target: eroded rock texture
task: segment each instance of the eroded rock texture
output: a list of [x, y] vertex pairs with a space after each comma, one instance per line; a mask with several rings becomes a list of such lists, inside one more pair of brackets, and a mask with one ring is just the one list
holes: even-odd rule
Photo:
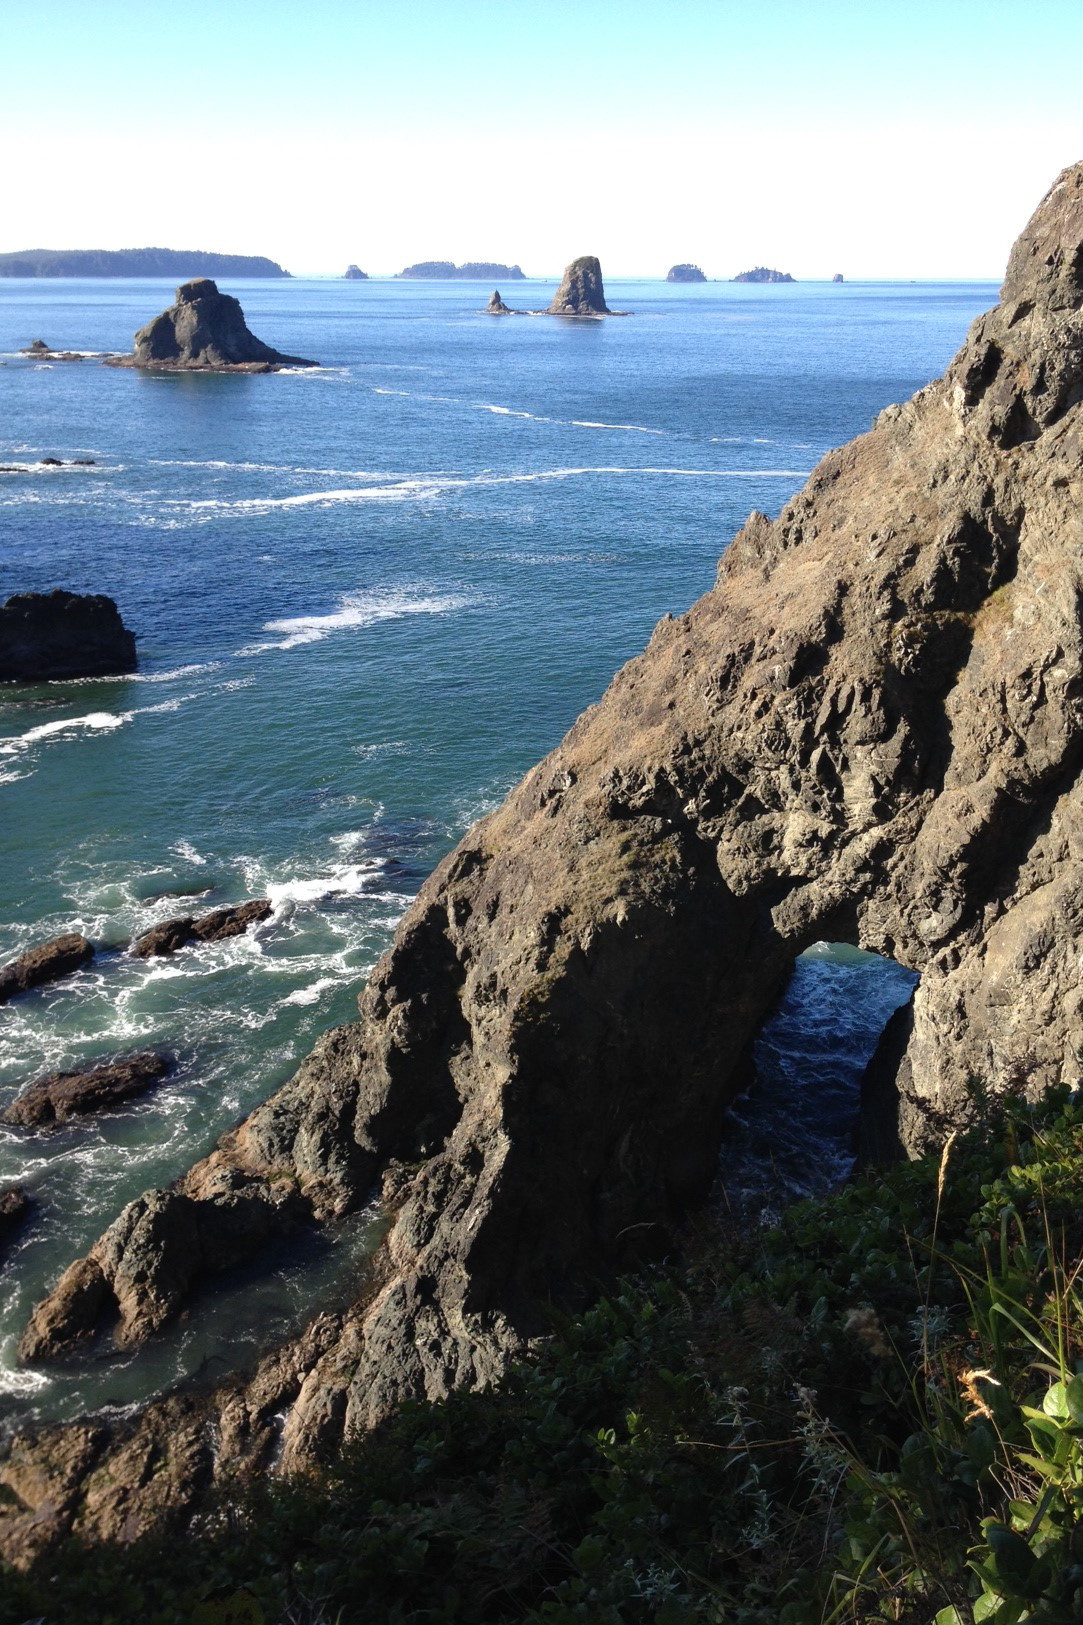
[[578, 316], [594, 316], [611, 314], [606, 303], [600, 263], [596, 256], [582, 256], [569, 264], [565, 269], [560, 286], [549, 308], [549, 313]]
[[[1000, 306], [977, 322], [946, 375], [825, 461], [775, 522], [754, 513], [723, 557], [717, 584], [687, 614], [660, 622], [648, 647], [495, 812], [476, 825], [427, 882], [361, 997], [361, 1022], [326, 1036], [299, 1073], [174, 1188], [132, 1205], [35, 1313], [35, 1356], [58, 1350], [106, 1313], [130, 1345], [178, 1311], [197, 1272], [302, 1215], [320, 1222], [362, 1204], [381, 1179], [390, 1229], [363, 1299], [261, 1368], [255, 1384], [206, 1401], [253, 1461], [265, 1447], [267, 1407], [286, 1410], [281, 1460], [299, 1466], [409, 1396], [489, 1381], [539, 1325], [538, 1301], [579, 1304], [608, 1271], [664, 1241], [668, 1222], [704, 1195], [716, 1172], [723, 1106], [744, 1077], [743, 1057], [796, 954], [817, 938], [844, 939], [894, 957], [922, 974], [911, 1012], [894, 1026], [898, 1087], [869, 1091], [880, 1137], [919, 1151], [971, 1110], [970, 1081], [1036, 1093], [1079, 1072], [1081, 1021], [1078, 942], [1083, 921], [1083, 165], [1062, 174], [1014, 248]], [[89, 1535], [116, 1527], [122, 1455], [161, 1430], [164, 1402], [95, 1449], [94, 1494], [65, 1482], [63, 1518]], [[21, 1500], [5, 1538], [13, 1551], [33, 1524], [35, 1439], [24, 1436], [1, 1477]], [[212, 1479], [226, 1458], [204, 1426], [197, 1478]], [[248, 1227], [223, 1221], [250, 1203]]]
[[175, 303], [135, 334], [133, 357], [124, 358], [123, 364], [160, 370], [244, 371], [269, 371], [285, 365], [312, 366], [318, 363], [281, 353], [254, 336], [248, 328], [238, 299], [221, 293], [209, 277], [183, 283], [177, 290]]

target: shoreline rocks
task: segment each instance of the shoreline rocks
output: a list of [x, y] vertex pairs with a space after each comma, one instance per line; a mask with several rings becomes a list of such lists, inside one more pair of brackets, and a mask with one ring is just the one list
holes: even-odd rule
[[165, 1058], [152, 1052], [142, 1052], [126, 1059], [89, 1068], [48, 1074], [30, 1083], [0, 1116], [0, 1122], [10, 1126], [41, 1129], [55, 1127], [75, 1117], [111, 1110], [146, 1091], [169, 1072], [171, 1063]]
[[220, 293], [214, 280], [203, 278], [182, 284], [176, 291], [176, 302], [135, 334], [133, 355], [109, 360], [105, 364], [163, 371], [239, 372], [269, 372], [285, 367], [314, 367], [320, 363], [279, 352], [255, 337], [247, 326], [240, 303], [234, 297]]
[[94, 956], [94, 946], [78, 933], [66, 933], [26, 952], [0, 969], [0, 1005], [19, 994], [60, 979], [85, 965]]
[[216, 910], [200, 917], [187, 916], [177, 917], [160, 923], [134, 941], [129, 950], [134, 957], [146, 958], [169, 955], [192, 942], [215, 942], [243, 933], [251, 926], [269, 917], [274, 907], [268, 899], [257, 899], [245, 903]]
[[122, 676], [137, 670], [135, 635], [125, 627], [114, 599], [103, 595], [84, 595], [57, 589], [49, 593], [26, 593], [13, 595], [0, 608], [0, 683], [51, 681], [94, 676]]

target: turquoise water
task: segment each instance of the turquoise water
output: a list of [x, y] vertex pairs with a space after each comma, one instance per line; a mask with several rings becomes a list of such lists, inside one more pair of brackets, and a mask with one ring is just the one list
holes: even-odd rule
[[[0, 594], [57, 587], [111, 593], [141, 640], [138, 677], [0, 690], [0, 962], [63, 929], [81, 929], [106, 949], [77, 977], [0, 1009], [0, 1105], [41, 1072], [152, 1045], [177, 1058], [169, 1081], [132, 1110], [41, 1138], [0, 1131], [0, 1184], [27, 1183], [39, 1210], [0, 1277], [0, 1405], [60, 1414], [90, 1403], [121, 1402], [264, 1336], [302, 1311], [316, 1269], [334, 1277], [335, 1260], [298, 1253], [255, 1296], [245, 1280], [136, 1363], [91, 1357], [51, 1376], [17, 1369], [14, 1348], [32, 1303], [135, 1194], [171, 1179], [289, 1074], [320, 1031], [353, 1015], [357, 990], [424, 876], [467, 826], [554, 744], [666, 611], [679, 612], [712, 584], [719, 555], [752, 507], [774, 515], [824, 454], [943, 369], [973, 317], [996, 301], [992, 285], [694, 286], [612, 282], [609, 303], [635, 316], [610, 322], [486, 318], [487, 285], [379, 282], [229, 283], [260, 338], [322, 363], [321, 370], [252, 377], [155, 377], [83, 363], [39, 365], [14, 353], [38, 336], [60, 349], [118, 350], [172, 295], [161, 281], [0, 282], [0, 462], [23, 470], [0, 476]], [[251, 935], [147, 964], [122, 953], [130, 937], [169, 915], [268, 894], [275, 915]], [[868, 1031], [842, 1034], [853, 1060], [906, 989], [831, 959], [809, 996], [819, 1012], [861, 1006]], [[544, 305], [553, 286], [518, 284], [515, 304]], [[42, 456], [95, 458], [91, 468], [44, 468]], [[776, 1066], [791, 1078], [803, 1065], [791, 1055]]]

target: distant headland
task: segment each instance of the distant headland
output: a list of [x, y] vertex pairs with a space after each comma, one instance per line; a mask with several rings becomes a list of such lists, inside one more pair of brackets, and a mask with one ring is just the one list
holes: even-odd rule
[[738, 283], [756, 283], [760, 284], [791, 283], [795, 280], [790, 273], [762, 266], [738, 274], [732, 280]]
[[31, 250], [0, 254], [0, 278], [86, 277], [168, 277], [172, 279], [227, 276], [255, 278], [285, 278], [291, 275], [276, 262], [263, 256], [234, 255], [150, 247], [138, 249], [109, 250]]
[[423, 261], [409, 266], [397, 274], [399, 278], [443, 280], [488, 280], [492, 278], [499, 278], [505, 281], [525, 280], [525, 275], [519, 265], [509, 265], [492, 262], [467, 262], [457, 266], [450, 261]]
[[697, 265], [689, 263], [679, 263], [672, 266], [666, 275], [666, 281], [670, 283], [704, 283], [708, 280], [701, 268]]

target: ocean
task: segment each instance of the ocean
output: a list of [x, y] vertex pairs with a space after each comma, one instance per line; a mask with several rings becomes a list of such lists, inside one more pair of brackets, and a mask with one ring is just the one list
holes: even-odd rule
[[[113, 595], [140, 642], [136, 677], [0, 689], [0, 963], [63, 930], [82, 930], [100, 949], [75, 977], [0, 1007], [0, 1107], [39, 1074], [153, 1047], [176, 1061], [168, 1081], [129, 1109], [41, 1136], [0, 1129], [0, 1186], [23, 1184], [35, 1198], [34, 1217], [0, 1267], [0, 1417], [57, 1416], [133, 1403], [188, 1373], [223, 1371], [299, 1321], [317, 1293], [349, 1290], [350, 1261], [371, 1244], [372, 1217], [361, 1215], [330, 1240], [300, 1239], [258, 1283], [239, 1271], [136, 1358], [101, 1347], [53, 1372], [20, 1368], [15, 1348], [32, 1305], [133, 1196], [177, 1177], [229, 1126], [288, 1077], [320, 1032], [355, 1015], [358, 990], [431, 866], [564, 732], [667, 612], [678, 613], [712, 585], [719, 556], [752, 508], [775, 515], [823, 456], [943, 370], [975, 316], [996, 302], [994, 284], [607, 285], [609, 303], [629, 320], [494, 319], [483, 314], [489, 285], [379, 281], [227, 282], [259, 338], [322, 365], [265, 376], [152, 376], [83, 362], [41, 363], [17, 354], [34, 339], [85, 352], [130, 349], [132, 332], [173, 299], [164, 281], [0, 281], [0, 462], [19, 471], [0, 474], [0, 595], [58, 587]], [[805, 957], [758, 1054], [759, 1087], [735, 1109], [724, 1162], [734, 1195], [770, 1206], [845, 1175], [856, 1079], [889, 1012], [910, 993], [909, 973], [852, 950], [821, 946]], [[124, 944], [159, 920], [265, 895], [275, 912], [251, 934], [150, 962], [127, 957]], [[544, 306], [556, 282], [501, 290], [517, 306]]]

